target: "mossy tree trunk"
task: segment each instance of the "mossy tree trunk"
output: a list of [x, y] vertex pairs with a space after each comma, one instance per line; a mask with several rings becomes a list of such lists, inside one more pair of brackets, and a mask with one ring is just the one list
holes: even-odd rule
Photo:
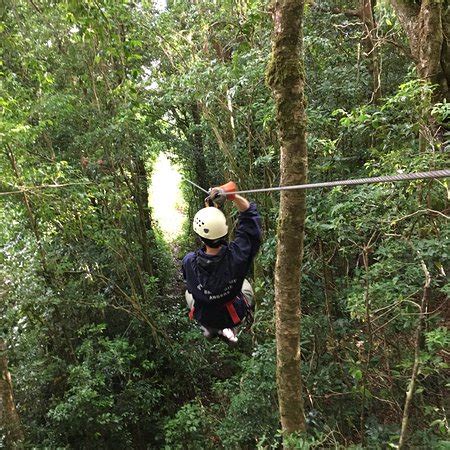
[[448, 0], [423, 0], [419, 2], [413, 2], [409, 0], [390, 0], [393, 6], [398, 18], [408, 37], [411, 53], [414, 59], [419, 77], [438, 86], [436, 94], [436, 101], [450, 100], [450, 6]]
[[[281, 195], [278, 230], [277, 260], [275, 270], [276, 333], [277, 351], [277, 382], [281, 423], [284, 436], [305, 430], [305, 424], [300, 367], [300, 284], [304, 234], [305, 210], [305, 191], [283, 191]], [[305, 134], [306, 124], [304, 92], [304, 78], [302, 48], [302, 24], [304, 5], [303, 0], [276, 0], [273, 5], [274, 29], [272, 55], [267, 74], [267, 80], [273, 92], [275, 102], [281, 149], [280, 162], [281, 185], [289, 185], [305, 183], [307, 178], [307, 154]]]

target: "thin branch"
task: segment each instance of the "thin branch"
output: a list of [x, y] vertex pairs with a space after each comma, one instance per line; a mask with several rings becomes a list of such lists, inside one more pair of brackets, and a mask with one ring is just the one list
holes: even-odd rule
[[377, 333], [380, 330], [386, 326], [397, 318], [402, 314], [400, 313], [399, 313], [389, 320], [382, 325], [377, 328], [373, 331], [373, 334]]
[[419, 320], [416, 332], [414, 348], [414, 361], [410, 381], [406, 395], [399, 442], [399, 450], [406, 448], [405, 444], [409, 419], [409, 412], [412, 401], [420, 363], [420, 343], [422, 332], [422, 330], [426, 315], [426, 310], [430, 291], [431, 277], [427, 267], [423, 259], [419, 253], [420, 263], [425, 276], [422, 299], [420, 307], [420, 311]]
[[412, 61], [417, 62], [417, 58], [414, 57], [409, 48], [408, 48], [400, 43], [394, 39], [388, 39], [386, 38], [382, 40], [387, 43], [392, 45], [400, 50], [404, 55], [405, 56], [412, 60]]
[[10, 191], [6, 191], [0, 192], [0, 196], [13, 195], [22, 194], [28, 192], [33, 192], [34, 190], [38, 190], [50, 188], [52, 189], [57, 188], [62, 188], [70, 186], [80, 185], [84, 185], [93, 184], [89, 180], [84, 182], [79, 182], [59, 184], [47, 184], [32, 186], [18, 186], [19, 190]]
[[395, 224], [406, 219], [422, 213], [428, 213], [436, 215], [439, 215], [448, 220], [450, 217], [439, 211], [434, 210], [430, 209], [422, 209], [398, 219], [394, 220], [391, 224]]
[[42, 10], [37, 6], [33, 0], [29, 0], [29, 2], [33, 7], [39, 14], [42, 14]]

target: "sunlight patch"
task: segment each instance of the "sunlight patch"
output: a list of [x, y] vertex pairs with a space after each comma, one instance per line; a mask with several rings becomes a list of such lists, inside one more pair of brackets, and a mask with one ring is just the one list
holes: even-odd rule
[[153, 217], [158, 223], [160, 228], [163, 233], [166, 240], [170, 241], [175, 239], [181, 234], [183, 225], [185, 219], [184, 208], [184, 202], [180, 188], [181, 176], [176, 165], [173, 164], [166, 155], [161, 153], [155, 162], [152, 173], [150, 191], [150, 205], [153, 211]]

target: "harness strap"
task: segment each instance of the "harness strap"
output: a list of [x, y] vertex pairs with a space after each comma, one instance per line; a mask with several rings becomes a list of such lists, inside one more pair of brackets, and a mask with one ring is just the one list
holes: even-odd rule
[[225, 305], [230, 316], [234, 324], [235, 325], [239, 324], [241, 321], [239, 317], [233, 304], [233, 303], [235, 299], [233, 299], [225, 304]]
[[[225, 304], [225, 306], [232, 320], [234, 325], [238, 325], [241, 321], [238, 314], [237, 313], [233, 303], [239, 297], [236, 297], [230, 301]], [[252, 312], [251, 311], [250, 306], [244, 294], [241, 294], [243, 299], [244, 299], [245, 305], [246, 303], [247, 314]], [[188, 315], [190, 320], [193, 320], [194, 318], [195, 307], [193, 305], [190, 310]]]

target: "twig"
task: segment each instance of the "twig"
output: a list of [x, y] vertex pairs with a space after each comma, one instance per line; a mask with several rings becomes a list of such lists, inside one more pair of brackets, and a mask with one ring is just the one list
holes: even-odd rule
[[25, 192], [31, 192], [35, 190], [45, 189], [50, 188], [61, 188], [70, 186], [91, 184], [93, 182], [87, 181], [83, 182], [79, 182], [60, 184], [47, 184], [32, 186], [18, 186], [19, 190], [0, 192], [0, 196], [13, 195], [22, 194]]
[[381, 325], [373, 331], [374, 334], [378, 331], [383, 328], [391, 322], [400, 316], [401, 315], [400, 313], [394, 316], [394, 317], [390, 319], [382, 325]]
[[424, 210], [419, 210], [415, 212], [393, 221], [392, 224], [396, 224], [396, 223], [406, 219], [414, 216], [421, 213], [429, 213], [439, 215], [448, 220], [450, 217], [439, 211], [434, 210], [430, 209], [422, 209]]

